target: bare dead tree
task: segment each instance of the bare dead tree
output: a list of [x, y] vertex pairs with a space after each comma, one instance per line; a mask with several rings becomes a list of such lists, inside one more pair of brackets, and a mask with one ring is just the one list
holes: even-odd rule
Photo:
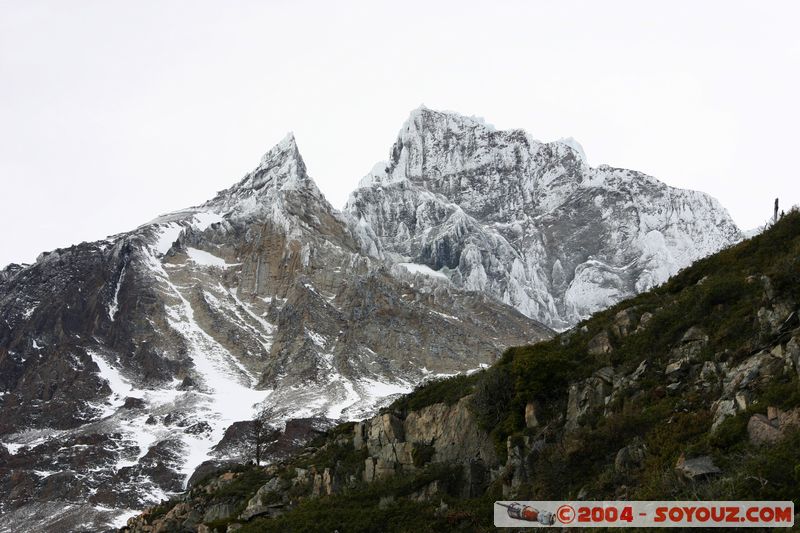
[[779, 200], [780, 199], [776, 198], [774, 203], [774, 207], [773, 224], [777, 222], [778, 218], [779, 204]]
[[252, 421], [251, 428], [251, 441], [253, 446], [255, 458], [254, 456], [256, 466], [260, 466], [261, 456], [262, 458], [263, 447], [266, 441], [267, 436], [267, 432], [262, 421], [257, 418]]

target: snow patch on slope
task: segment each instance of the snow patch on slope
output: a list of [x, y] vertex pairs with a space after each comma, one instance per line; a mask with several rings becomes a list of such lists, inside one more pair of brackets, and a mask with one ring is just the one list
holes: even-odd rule
[[109, 318], [113, 321], [115, 320], [115, 316], [118, 310], [119, 304], [118, 300], [119, 294], [124, 278], [127, 266], [127, 264], [124, 264], [114, 290], [114, 294], [108, 310]]
[[400, 266], [404, 268], [409, 272], [413, 274], [420, 274], [441, 279], [448, 280], [447, 275], [441, 272], [434, 270], [428, 266], [423, 264], [409, 263], [396, 263]]
[[99, 367], [99, 375], [107, 384], [111, 390], [111, 398], [110, 405], [104, 407], [104, 416], [111, 416], [117, 409], [123, 405], [125, 398], [131, 394], [134, 390], [129, 380], [123, 377], [119, 370], [107, 362], [95, 352], [91, 351], [88, 352], [93, 362]]
[[204, 231], [214, 223], [222, 222], [224, 220], [222, 216], [216, 213], [208, 211], [202, 211], [194, 214], [193, 217], [193, 226], [199, 231]]
[[156, 252], [161, 255], [166, 254], [180, 235], [184, 228], [181, 224], [174, 222], [169, 224], [159, 225], [157, 234], [156, 241], [153, 247]]
[[225, 268], [233, 266], [238, 266], [238, 264], [228, 264], [225, 260], [206, 251], [194, 248], [187, 247], [186, 252], [192, 262], [198, 265], [203, 266]]
[[198, 394], [196, 411], [203, 413], [203, 418], [212, 428], [209, 434], [183, 435], [184, 442], [188, 448], [182, 470], [188, 479], [200, 463], [211, 458], [212, 447], [221, 440], [226, 428], [236, 421], [253, 419], [257, 411], [257, 405], [267, 399], [272, 391], [255, 389], [253, 385], [256, 380], [235, 358], [230, 352], [212, 338], [195, 320], [192, 305], [170, 280], [169, 276], [155, 257], [150, 256], [149, 266], [153, 272], [168, 288], [178, 301], [167, 308], [167, 318], [170, 326], [184, 338], [188, 346], [188, 353], [203, 383], [203, 392]]

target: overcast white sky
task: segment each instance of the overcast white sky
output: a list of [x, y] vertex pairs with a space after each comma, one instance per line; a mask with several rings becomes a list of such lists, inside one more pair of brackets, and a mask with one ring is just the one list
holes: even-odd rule
[[310, 173], [335, 207], [341, 207], [361, 176], [386, 155], [409, 111], [420, 105], [482, 116], [499, 128], [523, 128], [544, 142], [572, 135], [582, 144], [592, 166], [604, 163], [645, 171], [674, 186], [702, 189], [718, 198], [744, 230], [765, 222], [777, 195], [785, 206], [800, 202], [796, 159], [800, 116], [800, 2], [668, 2], [468, 1], [315, 2], [95, 1], [46, 2], [0, 0], [0, 263], [33, 261], [38, 252], [131, 229], [161, 213], [202, 202], [242, 177], [288, 131], [293, 130]]

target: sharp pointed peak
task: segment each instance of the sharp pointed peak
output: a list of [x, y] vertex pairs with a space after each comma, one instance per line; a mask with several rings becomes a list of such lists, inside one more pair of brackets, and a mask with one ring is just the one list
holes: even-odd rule
[[297, 145], [295, 135], [293, 131], [289, 131], [284, 137], [276, 146], [292, 147], [297, 148]]
[[418, 106], [418, 107], [411, 110], [409, 114], [409, 117], [413, 117], [415, 116], [424, 114], [432, 111], [434, 111], [429, 108], [423, 103]]
[[290, 131], [285, 135], [283, 139], [267, 151], [262, 157], [259, 164], [240, 184], [258, 188], [264, 177], [274, 176], [276, 186], [287, 180], [294, 182], [314, 182], [307, 174], [305, 164], [298, 147], [294, 133]]
[[302, 161], [299, 151], [294, 133], [290, 131], [284, 137], [281, 141], [271, 147], [262, 157], [260, 167], [277, 157], [281, 157], [282, 158], [288, 156]]
[[250, 212], [257, 212], [257, 205], [263, 201], [270, 202], [279, 191], [284, 191], [302, 189], [321, 197], [321, 194], [313, 180], [307, 173], [305, 164], [297, 146], [295, 137], [293, 132], [288, 132], [285, 137], [266, 152], [261, 158], [258, 166], [237, 183], [228, 189], [219, 192], [215, 198], [205, 205], [215, 204], [221, 211], [238, 210]]

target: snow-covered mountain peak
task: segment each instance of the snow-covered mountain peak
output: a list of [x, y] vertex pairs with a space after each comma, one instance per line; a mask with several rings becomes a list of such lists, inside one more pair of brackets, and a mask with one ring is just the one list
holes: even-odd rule
[[298, 165], [302, 169], [302, 173], [305, 173], [305, 166], [299, 151], [295, 137], [293, 132], [288, 132], [283, 139], [267, 151], [261, 158], [259, 165], [255, 170], [262, 168], [267, 168], [273, 165], [275, 161], [287, 159]]
[[429, 141], [449, 138], [456, 141], [455, 137], [471, 131], [475, 137], [482, 137], [497, 131], [493, 126], [489, 124], [481, 117], [463, 115], [453, 111], [440, 111], [421, 106], [411, 112], [400, 131], [395, 146], [392, 151], [392, 155], [396, 153], [397, 144], [413, 144], [420, 139]]
[[571, 137], [548, 143], [540, 142], [522, 129], [498, 130], [479, 117], [463, 115], [452, 111], [436, 111], [423, 106], [412, 111], [401, 129], [389, 155], [388, 161], [378, 163], [359, 183], [360, 188], [378, 185], [386, 185], [406, 180], [414, 182], [430, 182], [450, 176], [467, 174], [471, 184], [479, 189], [491, 187], [491, 176], [506, 172], [509, 178], [531, 193], [538, 184], [548, 185], [551, 177], [546, 171], [548, 167], [573, 168], [575, 172], [558, 172], [562, 177], [559, 185], [566, 185], [569, 177], [576, 178], [589, 169], [588, 161], [581, 145]]
[[[467, 168], [473, 168], [483, 165], [482, 154], [476, 154], [471, 151], [476, 147], [495, 145], [494, 139], [501, 139], [510, 134], [518, 136], [527, 141], [526, 135], [520, 130], [513, 130], [509, 132], [500, 132], [479, 117], [462, 115], [452, 111], [438, 111], [422, 106], [410, 112], [409, 118], [405, 121], [391, 150], [388, 161], [378, 163], [359, 183], [360, 187], [393, 183], [405, 180], [419, 179], [423, 177], [441, 175]], [[426, 157], [434, 157], [437, 166], [433, 167], [426, 165]], [[442, 155], [443, 159], [436, 157]]]
[[640, 172], [609, 167], [591, 168], [580, 144], [571, 137], [543, 144], [522, 130], [497, 130], [476, 119], [455, 113], [435, 111], [422, 107], [411, 113], [391, 151], [388, 161], [376, 165], [349, 199], [345, 209], [355, 218], [363, 218], [381, 239], [382, 249], [406, 261], [429, 266], [435, 270], [445, 267], [452, 282], [458, 286], [487, 293], [556, 329], [565, 328], [621, 299], [661, 283], [684, 266], [742, 238], [740, 232], [722, 206], [707, 194], [673, 188]]
[[290, 132], [282, 140], [263, 155], [257, 167], [228, 191], [239, 191], [247, 189], [258, 191], [262, 190], [269, 191], [291, 189], [306, 185], [316, 186], [306, 171], [306, 167], [296, 142], [294, 134]]
[[416, 126], [418, 128], [422, 125], [430, 126], [435, 125], [439, 128], [450, 128], [454, 130], [459, 130], [465, 127], [473, 127], [477, 126], [490, 131], [496, 131], [496, 128], [490, 124], [482, 117], [474, 115], [465, 115], [455, 111], [431, 109], [422, 104], [421, 106], [411, 111], [408, 118], [401, 129], [401, 134], [412, 126]]
[[306, 167], [297, 145], [294, 134], [290, 132], [285, 138], [264, 154], [257, 167], [237, 183], [231, 187], [218, 193], [216, 197], [205, 204], [203, 208], [211, 208], [218, 213], [231, 215], [237, 217], [259, 214], [272, 208], [286, 192], [298, 192], [311, 197], [315, 201], [326, 202], [313, 179], [307, 174]]

